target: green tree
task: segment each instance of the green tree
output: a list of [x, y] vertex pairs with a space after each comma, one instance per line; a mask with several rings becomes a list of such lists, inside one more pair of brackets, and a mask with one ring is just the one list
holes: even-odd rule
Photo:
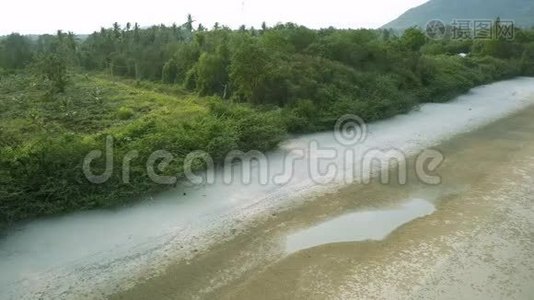
[[196, 67], [197, 76], [196, 77], [196, 87], [201, 95], [218, 94], [225, 98], [227, 89], [228, 78], [227, 67], [227, 61], [221, 54], [213, 54], [203, 53], [200, 57]]
[[400, 40], [401, 45], [406, 49], [414, 51], [419, 51], [423, 45], [425, 45], [427, 38], [423, 32], [417, 28], [413, 27], [408, 29], [403, 33], [403, 34]]
[[254, 102], [260, 96], [256, 93], [259, 91], [260, 86], [269, 72], [271, 66], [268, 53], [254, 40], [249, 37], [241, 41], [235, 49], [231, 59], [230, 72], [230, 77], [236, 92], [237, 96], [243, 100], [248, 100]]
[[178, 68], [174, 59], [172, 58], [164, 65], [162, 73], [162, 81], [165, 83], [169, 83], [171, 84], [176, 82], [176, 78], [178, 73]]
[[40, 77], [51, 82], [52, 84], [52, 92], [64, 92], [66, 86], [68, 82], [67, 64], [66, 63], [64, 57], [56, 53], [49, 53], [45, 54], [41, 54], [36, 57], [33, 67], [35, 74]]
[[24, 68], [27, 64], [31, 62], [33, 54], [32, 46], [29, 39], [17, 33], [13, 33], [8, 36], [4, 40], [0, 41], [0, 66], [7, 69], [19, 69]]
[[192, 17], [191, 14], [188, 14], [187, 18], [187, 22], [185, 24], [185, 28], [188, 32], [192, 32], [193, 30], [193, 22], [194, 22]]

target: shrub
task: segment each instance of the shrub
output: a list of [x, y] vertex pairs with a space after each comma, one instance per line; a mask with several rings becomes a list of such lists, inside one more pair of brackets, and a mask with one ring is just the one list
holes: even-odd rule
[[120, 107], [117, 113], [117, 117], [121, 120], [127, 120], [133, 117], [134, 113], [132, 109], [127, 107]]

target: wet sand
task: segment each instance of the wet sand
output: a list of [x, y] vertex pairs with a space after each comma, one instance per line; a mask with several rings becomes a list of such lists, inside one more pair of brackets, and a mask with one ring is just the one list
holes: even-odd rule
[[[236, 232], [234, 238], [216, 245], [185, 260], [176, 261], [161, 274], [130, 286], [126, 291], [113, 295], [111, 299], [321, 299], [332, 298], [347, 299], [392, 298], [397, 299], [426, 298], [455, 299], [529, 299], [534, 293], [534, 197], [531, 191], [534, 180], [534, 109], [530, 108], [518, 114], [496, 122], [479, 130], [458, 136], [436, 147], [447, 158], [438, 171], [444, 182], [436, 186], [422, 184], [410, 173], [407, 185], [393, 184], [384, 185], [374, 182], [368, 185], [350, 185], [336, 192], [310, 199], [301, 205], [257, 220], [243, 232]], [[349, 213], [375, 209], [382, 210], [399, 208], [403, 200], [416, 198], [430, 201], [437, 207], [437, 211], [403, 225], [381, 241], [345, 242], [325, 244], [290, 254], [286, 253], [286, 240], [287, 236]]]

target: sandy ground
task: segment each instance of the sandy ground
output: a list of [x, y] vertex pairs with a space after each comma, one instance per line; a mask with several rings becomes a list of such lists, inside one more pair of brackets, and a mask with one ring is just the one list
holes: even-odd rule
[[[264, 298], [269, 299], [534, 299], [534, 195], [531, 190], [534, 185], [534, 147], [527, 135], [516, 137], [494, 135], [495, 126], [479, 135], [465, 137], [444, 147], [450, 150], [449, 160], [443, 170], [445, 179], [458, 177], [451, 181], [464, 180], [469, 186], [466, 190], [442, 196], [437, 213], [405, 225], [385, 240], [380, 242], [331, 244], [307, 250], [282, 260], [256, 276], [240, 284], [224, 289], [225, 298], [238, 299]], [[479, 166], [468, 164], [477, 157]]]
[[[446, 155], [446, 161], [439, 170], [444, 182], [437, 187], [417, 183], [411, 175], [408, 185], [386, 185], [375, 184], [349, 186], [333, 194], [317, 197], [297, 208], [281, 212], [257, 223], [235, 238], [189, 260], [177, 262], [161, 275], [139, 283], [128, 290], [112, 297], [116, 299], [401, 299], [534, 299], [534, 164], [534, 109], [529, 109], [513, 117], [495, 123], [481, 130], [460, 136], [438, 147]], [[288, 255], [284, 251], [284, 238], [290, 233], [346, 213], [366, 208], [395, 206], [396, 200], [421, 196], [434, 202], [438, 209], [434, 214], [412, 221], [398, 229], [382, 241], [352, 242], [323, 245]]]
[[[530, 157], [516, 163], [521, 166], [501, 173], [475, 188], [469, 193], [444, 205], [438, 214], [407, 226], [393, 239], [404, 239], [408, 241], [396, 255], [391, 252], [387, 260], [387, 267], [373, 267], [373, 262], [366, 262], [354, 268], [351, 274], [342, 279], [342, 283], [331, 290], [327, 295], [335, 298], [418, 299], [534, 299], [534, 196], [531, 189], [534, 183], [534, 157]], [[435, 234], [424, 238], [421, 234], [412, 234], [423, 228]], [[418, 236], [410, 241], [409, 236]], [[489, 188], [493, 186], [501, 186], [497, 189]]]

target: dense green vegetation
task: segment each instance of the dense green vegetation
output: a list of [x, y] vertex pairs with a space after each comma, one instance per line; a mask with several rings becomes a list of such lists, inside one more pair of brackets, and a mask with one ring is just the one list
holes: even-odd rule
[[[81, 42], [72, 34], [45, 35], [33, 40], [14, 34], [0, 40], [0, 223], [5, 224], [23, 219], [81, 209], [114, 206], [165, 188], [149, 180], [144, 165], [151, 152], [162, 149], [172, 153], [176, 159], [161, 173], [182, 176], [182, 161], [188, 153], [195, 150], [207, 151], [219, 163], [230, 150], [266, 150], [274, 148], [287, 134], [331, 129], [337, 118], [347, 113], [358, 114], [367, 121], [373, 121], [409, 111], [420, 103], [447, 100], [477, 85], [520, 75], [534, 75], [534, 31], [518, 31], [515, 41], [493, 40], [483, 41], [429, 40], [418, 29], [409, 29], [400, 36], [385, 30], [312, 30], [293, 24], [278, 25], [270, 28], [232, 30], [216, 25], [210, 31], [199, 25], [196, 31], [190, 18], [184, 25], [167, 27], [163, 25], [142, 29], [136, 24], [102, 29]], [[83, 158], [93, 149], [105, 150], [105, 142], [108, 135], [114, 136], [114, 173], [110, 180], [99, 185], [89, 183], [82, 171]], [[131, 150], [138, 150], [139, 158], [133, 160], [129, 183], [124, 183], [121, 171], [123, 157]], [[93, 169], [104, 170], [104, 161], [100, 160]], [[460, 57], [458, 53], [470, 53], [466, 58]]]

